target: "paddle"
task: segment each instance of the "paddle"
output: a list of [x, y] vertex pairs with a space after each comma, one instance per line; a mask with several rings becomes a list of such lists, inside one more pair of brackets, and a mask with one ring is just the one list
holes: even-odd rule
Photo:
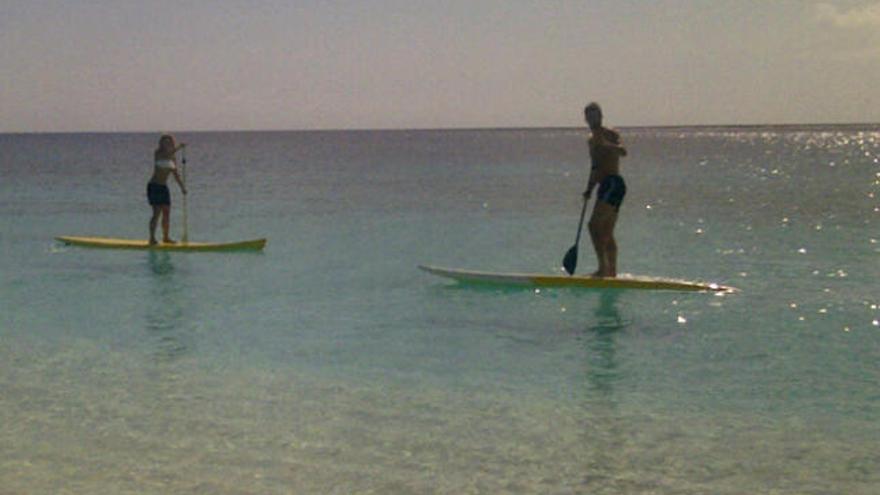
[[[188, 233], [187, 210], [187, 194], [183, 194], [183, 217], [182, 215], [183, 232], [181, 240], [184, 244], [188, 243]], [[186, 156], [185, 147], [181, 150], [182, 158], [182, 175], [184, 187], [188, 187], [186, 170], [187, 170], [186, 164], [187, 164]]]
[[586, 208], [587, 208], [587, 198], [584, 198], [575, 244], [571, 247], [565, 255], [563, 261], [563, 266], [565, 270], [569, 275], [573, 275], [577, 264], [578, 250]]

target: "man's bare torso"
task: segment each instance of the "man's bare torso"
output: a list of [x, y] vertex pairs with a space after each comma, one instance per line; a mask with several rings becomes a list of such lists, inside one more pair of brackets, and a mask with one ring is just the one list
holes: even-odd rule
[[589, 149], [592, 162], [592, 169], [593, 177], [596, 182], [600, 182], [606, 177], [610, 175], [620, 175], [620, 158], [625, 152], [621, 153], [620, 138], [618, 132], [602, 127], [593, 133], [589, 140]]

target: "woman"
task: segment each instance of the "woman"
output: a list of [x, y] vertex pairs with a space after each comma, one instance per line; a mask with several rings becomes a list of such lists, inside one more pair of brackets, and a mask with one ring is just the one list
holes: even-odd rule
[[178, 172], [175, 157], [176, 153], [187, 145], [182, 143], [177, 147], [173, 136], [165, 134], [161, 136], [158, 147], [154, 153], [154, 172], [147, 186], [147, 199], [153, 210], [149, 226], [149, 244], [156, 245], [155, 230], [161, 213], [162, 219], [163, 243], [175, 243], [169, 236], [170, 216], [170, 192], [167, 185], [168, 176], [172, 174], [184, 195], [188, 193]]

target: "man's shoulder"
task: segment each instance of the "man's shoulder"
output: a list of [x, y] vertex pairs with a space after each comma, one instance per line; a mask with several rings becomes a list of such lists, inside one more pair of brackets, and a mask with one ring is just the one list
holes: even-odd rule
[[612, 141], [615, 144], [619, 144], [620, 140], [620, 134], [617, 130], [610, 128], [603, 128], [604, 133], [605, 137]]

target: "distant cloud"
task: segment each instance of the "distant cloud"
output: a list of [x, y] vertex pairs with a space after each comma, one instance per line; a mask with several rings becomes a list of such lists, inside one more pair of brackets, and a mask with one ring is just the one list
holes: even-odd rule
[[836, 27], [845, 29], [852, 28], [875, 27], [880, 28], [880, 2], [847, 9], [840, 9], [835, 5], [828, 3], [820, 3], [815, 6], [816, 17], [819, 21], [830, 23]]
[[848, 8], [826, 2], [813, 4], [813, 21], [823, 28], [817, 35], [817, 45], [809, 48], [809, 54], [804, 53], [804, 58], [812, 58], [819, 54], [831, 60], [849, 63], [876, 63], [880, 58], [880, 1], [872, 0], [862, 5]]

